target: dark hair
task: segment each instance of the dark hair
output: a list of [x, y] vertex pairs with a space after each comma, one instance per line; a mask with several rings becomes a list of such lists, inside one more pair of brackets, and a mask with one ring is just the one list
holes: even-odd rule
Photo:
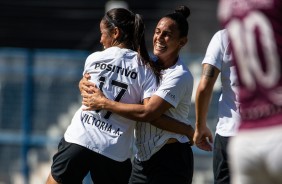
[[128, 47], [129, 48], [137, 52], [138, 52], [139, 55], [143, 63], [150, 67], [153, 71], [157, 77], [159, 83], [160, 75], [161, 77], [161, 72], [160, 68], [156, 66], [149, 56], [145, 42], [145, 26], [143, 21], [140, 15], [139, 14], [135, 14], [132, 12], [126, 9], [122, 8], [115, 8], [110, 10], [105, 14], [105, 15], [102, 20], [104, 20], [106, 26], [109, 30], [110, 31], [114, 29], [114, 27], [118, 27], [121, 33], [121, 36], [116, 40], [120, 43], [125, 43]]
[[183, 5], [182, 5], [175, 9], [174, 13], [168, 14], [165, 16], [163, 16], [169, 18], [173, 20], [177, 23], [179, 31], [180, 31], [180, 37], [186, 37], [188, 36], [189, 26], [187, 19], [190, 15], [190, 10], [187, 6]]

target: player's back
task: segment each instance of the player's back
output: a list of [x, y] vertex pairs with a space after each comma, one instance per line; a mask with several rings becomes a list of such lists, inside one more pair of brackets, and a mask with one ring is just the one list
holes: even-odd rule
[[[112, 47], [100, 52], [96, 52], [90, 55], [87, 59], [85, 65], [84, 73], [89, 73], [91, 77], [91, 81], [95, 83], [103, 92], [107, 98], [120, 102], [138, 104], [145, 98], [150, 97], [156, 88], [156, 78], [153, 72], [141, 62], [137, 53], [129, 49], [124, 49], [117, 47]], [[123, 161], [129, 157], [131, 149], [127, 149], [133, 144], [133, 131], [135, 127], [135, 121], [123, 117], [105, 110], [95, 111], [83, 111], [81, 107], [76, 113], [71, 124], [65, 134], [65, 139], [69, 142], [75, 143], [86, 147], [92, 150], [118, 161]]]
[[[123, 49], [116, 47], [112, 47], [102, 52], [96, 52], [89, 56], [86, 62], [85, 67], [85, 73], [89, 73], [91, 76], [91, 81], [93, 82], [102, 90], [106, 97], [114, 100], [129, 103], [141, 103], [143, 93], [140, 89], [146, 86], [142, 86], [149, 81], [144, 81], [149, 79], [153, 85], [157, 80], [151, 70], [144, 65], [139, 58], [137, 53], [129, 49]], [[122, 95], [119, 93], [123, 93], [121, 100], [115, 98]]]
[[281, 70], [282, 64], [281, 60], [282, 56], [282, 1], [278, 0], [221, 0], [219, 10], [219, 18], [227, 29], [232, 46], [232, 48], [239, 78], [240, 88], [241, 113], [242, 123], [241, 128], [249, 128], [267, 126], [282, 123], [282, 85]]

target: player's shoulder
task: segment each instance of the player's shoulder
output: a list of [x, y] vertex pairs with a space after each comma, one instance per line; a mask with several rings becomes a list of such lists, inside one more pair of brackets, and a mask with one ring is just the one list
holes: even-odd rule
[[223, 39], [226, 39], [228, 35], [227, 34], [227, 30], [225, 29], [220, 30], [218, 32], [219, 36]]
[[214, 35], [213, 37], [215, 41], [216, 40], [220, 43], [223, 41], [228, 40], [228, 36], [227, 31], [226, 29], [221, 29], [223, 30], [218, 30]]
[[189, 69], [185, 66], [184, 65], [181, 69], [175, 70], [170, 74], [169, 78], [171, 78], [171, 80], [175, 81], [182, 86], [183, 89], [187, 89], [192, 86], [193, 86], [194, 77], [193, 76]]
[[229, 42], [228, 33], [226, 29], [221, 29], [223, 30], [220, 30], [215, 33], [211, 42], [211, 46], [221, 48], [221, 51], [224, 52], [225, 52], [225, 50], [229, 44]]
[[87, 60], [98, 60], [104, 58], [112, 57], [112, 55], [108, 53], [112, 53], [107, 51], [109, 50], [107, 49], [106, 49], [102, 51], [97, 51], [90, 54], [87, 58]]
[[174, 68], [171, 72], [171, 75], [177, 77], [179, 77], [183, 79], [190, 79], [192, 78], [193, 80], [193, 76], [186, 64], [185, 64], [181, 58], [179, 58], [177, 62], [177, 63]]

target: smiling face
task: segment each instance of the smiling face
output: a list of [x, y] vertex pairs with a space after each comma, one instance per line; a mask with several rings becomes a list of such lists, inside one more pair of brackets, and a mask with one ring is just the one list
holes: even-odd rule
[[103, 19], [100, 23], [100, 30], [101, 34], [100, 43], [103, 45], [104, 49], [111, 47], [114, 40], [114, 39], [108, 28], [107, 28], [105, 23]]
[[175, 62], [179, 54], [180, 49], [184, 46], [187, 41], [187, 37], [180, 38], [180, 33], [177, 26], [176, 22], [169, 18], [165, 17], [160, 20], [155, 29], [154, 35], [153, 38], [153, 47], [154, 47], [153, 51], [154, 55], [155, 55], [159, 58], [160, 62]]

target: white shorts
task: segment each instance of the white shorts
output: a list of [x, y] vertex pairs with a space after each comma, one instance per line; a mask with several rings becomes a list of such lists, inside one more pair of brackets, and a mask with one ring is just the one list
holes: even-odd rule
[[235, 136], [231, 138], [228, 150], [230, 157], [231, 176], [232, 184], [282, 184], [282, 125], [257, 129], [247, 130], [241, 131]]

